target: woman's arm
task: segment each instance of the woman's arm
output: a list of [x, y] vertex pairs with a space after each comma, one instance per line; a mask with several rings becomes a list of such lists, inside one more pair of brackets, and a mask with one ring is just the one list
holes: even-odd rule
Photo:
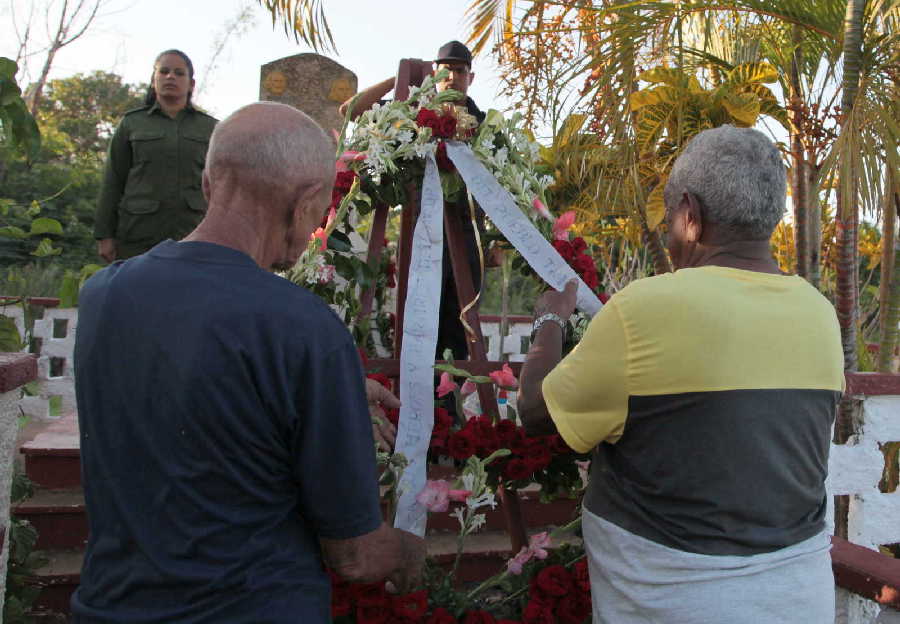
[[[132, 156], [128, 138], [128, 133], [124, 119], [117, 128], [110, 142], [101, 189], [95, 216], [94, 236], [99, 242], [100, 253], [109, 261], [114, 260], [115, 252], [114, 238], [116, 233], [118, 218], [118, 207], [125, 189], [128, 173], [132, 165]], [[112, 249], [112, 258], [105, 257]]]

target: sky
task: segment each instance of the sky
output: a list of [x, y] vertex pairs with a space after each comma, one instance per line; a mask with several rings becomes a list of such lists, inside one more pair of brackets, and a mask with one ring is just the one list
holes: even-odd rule
[[[149, 81], [155, 56], [165, 48], [183, 49], [193, 61], [199, 94], [195, 101], [219, 118], [258, 99], [260, 66], [277, 59], [312, 50], [286, 36], [280, 23], [272, 26], [270, 14], [255, 0], [106, 0], [100, 17], [83, 37], [60, 51], [53, 65], [51, 79], [99, 70], [117, 73], [130, 83]], [[465, 10], [470, 0], [450, 0], [439, 4], [424, 0], [332, 0], [324, 4], [338, 52], [325, 54], [357, 74], [360, 89], [395, 75], [400, 58], [433, 59], [440, 45], [452, 39], [466, 40]], [[31, 7], [51, 6], [51, 14], [58, 15], [61, 0], [0, 0], [0, 56], [15, 57], [18, 46], [12, 18], [22, 27]], [[476, 75], [469, 93], [482, 109], [506, 107], [496, 96], [499, 83], [496, 67], [486, 53], [476, 59], [473, 68]], [[244, 7], [252, 7], [255, 25], [240, 38], [232, 37], [215, 70], [205, 74], [217, 38]], [[30, 47], [37, 52], [47, 40], [44, 13], [36, 11], [33, 30], [39, 43]], [[38, 75], [45, 55], [38, 52], [29, 59], [30, 79]]]

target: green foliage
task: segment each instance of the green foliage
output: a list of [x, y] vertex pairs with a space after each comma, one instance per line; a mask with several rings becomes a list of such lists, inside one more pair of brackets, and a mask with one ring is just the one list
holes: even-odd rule
[[0, 294], [7, 296], [22, 297], [57, 297], [63, 282], [65, 270], [60, 264], [33, 260], [26, 264], [19, 266], [11, 266], [0, 272]]
[[[44, 105], [39, 115], [42, 139], [41, 147], [29, 158], [10, 152], [0, 171], [0, 215], [4, 216], [0, 224], [0, 267], [25, 266], [37, 257], [46, 262], [50, 255], [63, 268], [76, 271], [97, 259], [93, 231], [95, 206], [100, 187], [106, 145], [117, 122], [123, 113], [140, 105], [144, 85], [123, 84], [121, 77], [104, 71], [50, 81], [45, 92]], [[41, 294], [56, 296], [55, 292]]]
[[[36, 570], [47, 563], [47, 559], [34, 551], [38, 535], [36, 530], [29, 522], [11, 516], [8, 537], [9, 543], [9, 554], [5, 601], [2, 620], [8, 624], [24, 624], [30, 621], [28, 612], [41, 591], [40, 587], [34, 584], [32, 578]], [[33, 494], [33, 485], [24, 473], [16, 469], [13, 476], [11, 495], [11, 502], [16, 503], [26, 499]]]
[[9, 150], [21, 153], [28, 159], [35, 158], [40, 147], [41, 137], [36, 122], [28, 110], [21, 96], [21, 90], [16, 81], [15, 76], [18, 71], [18, 65], [10, 59], [0, 56], [0, 136]]
[[109, 138], [124, 113], [142, 105], [146, 84], [126, 84], [118, 74], [100, 71], [95, 71], [89, 74], [79, 74], [66, 78], [53, 80], [48, 83], [45, 94], [46, 104], [40, 114], [40, 123], [46, 127], [51, 127], [63, 135], [70, 145], [67, 156], [74, 159], [89, 159], [101, 162], [104, 158]]

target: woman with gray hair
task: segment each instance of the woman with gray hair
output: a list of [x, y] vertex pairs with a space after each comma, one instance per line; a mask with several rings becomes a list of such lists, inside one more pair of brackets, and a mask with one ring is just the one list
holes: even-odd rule
[[590, 568], [594, 624], [704, 624], [797, 624], [833, 622], [834, 589], [825, 519], [827, 503], [825, 484], [831, 426], [844, 383], [840, 332], [832, 305], [801, 277], [782, 274], [772, 257], [768, 241], [785, 208], [785, 171], [776, 146], [757, 130], [726, 126], [699, 133], [677, 159], [665, 190], [668, 247], [676, 272], [636, 281], [615, 295], [592, 321], [581, 343], [561, 362], [562, 321], [574, 311], [575, 289], [547, 293], [538, 301], [534, 316], [539, 319], [521, 377], [520, 412], [531, 433], [558, 431], [574, 450], [593, 453], [590, 481], [584, 501], [583, 527]]

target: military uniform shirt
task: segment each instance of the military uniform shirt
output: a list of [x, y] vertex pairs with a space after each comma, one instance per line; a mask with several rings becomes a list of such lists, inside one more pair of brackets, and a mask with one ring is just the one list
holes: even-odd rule
[[180, 239], [193, 230], [205, 214], [206, 202], [202, 194], [201, 181], [209, 139], [218, 120], [192, 107], [181, 110], [174, 119], [166, 115], [157, 104], [127, 112], [110, 141], [104, 180], [97, 210], [94, 234], [96, 239], [113, 238], [117, 239], [117, 257], [123, 259], [142, 253], [167, 238]]

